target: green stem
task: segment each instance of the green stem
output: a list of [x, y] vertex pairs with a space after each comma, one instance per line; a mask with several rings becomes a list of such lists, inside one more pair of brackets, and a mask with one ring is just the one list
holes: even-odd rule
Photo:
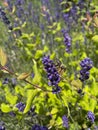
[[[46, 92], [53, 92], [51, 90], [47, 90], [42, 88], [37, 85], [36, 85], [25, 79], [22, 79], [23, 81], [33, 86], [35, 86], [33, 87], [41, 90], [42, 90]], [[6, 71], [10, 74], [15, 76], [17, 77], [19, 76], [15, 73], [11, 71], [7, 68], [4, 66], [0, 65], [1, 69]]]

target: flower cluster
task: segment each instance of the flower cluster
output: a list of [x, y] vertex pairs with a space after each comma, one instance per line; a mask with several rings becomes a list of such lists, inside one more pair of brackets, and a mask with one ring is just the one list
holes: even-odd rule
[[70, 53], [71, 51], [71, 38], [67, 32], [67, 31], [63, 29], [62, 31], [64, 39], [64, 42], [66, 46], [66, 52]]
[[48, 128], [44, 126], [41, 126], [37, 124], [36, 124], [32, 126], [32, 130], [48, 130]]
[[60, 81], [60, 76], [58, 72], [54, 63], [53, 64], [53, 60], [51, 60], [49, 56], [44, 56], [42, 60], [42, 62], [44, 65], [44, 67], [47, 73], [48, 80], [49, 80], [48, 84], [51, 86], [53, 86], [53, 92], [55, 93], [60, 91], [60, 86], [59, 88], [58, 84]]
[[25, 108], [25, 104], [21, 102], [20, 102], [16, 104], [16, 106], [20, 112], [23, 112]]
[[90, 58], [86, 58], [80, 62], [80, 65], [82, 69], [80, 71], [80, 78], [78, 78], [82, 81], [84, 81], [88, 79], [89, 77], [89, 70], [93, 67], [93, 63]]
[[62, 118], [63, 122], [63, 126], [66, 128], [70, 127], [69, 126], [68, 121], [68, 119], [65, 114]]
[[0, 17], [7, 26], [8, 24], [9, 29], [12, 30], [12, 25], [11, 27], [10, 22], [6, 15], [6, 14], [0, 6]]
[[94, 112], [93, 114], [90, 110], [89, 112], [88, 110], [87, 117], [91, 122], [92, 123], [94, 123], [95, 117]]

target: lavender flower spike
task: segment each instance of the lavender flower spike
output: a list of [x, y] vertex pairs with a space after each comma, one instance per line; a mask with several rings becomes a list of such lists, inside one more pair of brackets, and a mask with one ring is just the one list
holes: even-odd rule
[[88, 111], [87, 116], [87, 117], [89, 120], [90, 121], [92, 122], [90, 123], [94, 123], [95, 117], [94, 113], [90, 111]]
[[60, 92], [60, 88], [59, 88], [58, 84], [60, 81], [60, 76], [57, 70], [55, 65], [52, 60], [51, 60], [49, 56], [44, 56], [42, 60], [42, 62], [44, 66], [46, 73], [47, 71], [47, 75], [49, 82], [47, 83], [51, 86], [53, 86], [53, 93]]
[[80, 78], [79, 78], [82, 82], [88, 79], [89, 79], [89, 73], [90, 75], [89, 70], [93, 67], [93, 63], [90, 58], [86, 58], [80, 62], [81, 69], [80, 72]]
[[68, 119], [65, 114], [62, 118], [63, 122], [63, 126], [66, 128], [70, 127], [69, 126], [68, 121]]

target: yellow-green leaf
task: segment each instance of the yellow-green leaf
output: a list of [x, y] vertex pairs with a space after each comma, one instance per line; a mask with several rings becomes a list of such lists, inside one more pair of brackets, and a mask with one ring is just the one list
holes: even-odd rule
[[0, 49], [0, 62], [3, 67], [5, 65], [7, 61], [7, 57], [2, 48], [1, 46]]
[[38, 69], [37, 64], [35, 60], [33, 60], [34, 64], [33, 67], [34, 75], [35, 75], [33, 79], [33, 83], [35, 84], [40, 83], [41, 77], [40, 73]]
[[16, 104], [16, 103], [18, 99], [18, 97], [13, 95], [9, 92], [7, 92], [5, 98], [6, 96], [6, 99], [9, 103], [13, 105]]
[[34, 97], [38, 92], [39, 91], [33, 90], [28, 90], [27, 93], [27, 97], [26, 106], [23, 113], [25, 114], [26, 113], [30, 110], [32, 103], [32, 101]]
[[73, 80], [71, 83], [72, 86], [76, 88], [76, 90], [82, 88], [82, 82], [79, 80]]
[[59, 111], [58, 110], [57, 108], [54, 108], [51, 110], [51, 114], [55, 114]]
[[98, 44], [98, 35], [94, 35], [92, 38], [92, 40], [93, 42]]
[[4, 103], [2, 103], [1, 106], [1, 111], [5, 113], [7, 113], [11, 111], [11, 109], [9, 105]]
[[17, 79], [22, 80], [27, 78], [30, 74], [31, 73], [23, 73], [17, 77]]

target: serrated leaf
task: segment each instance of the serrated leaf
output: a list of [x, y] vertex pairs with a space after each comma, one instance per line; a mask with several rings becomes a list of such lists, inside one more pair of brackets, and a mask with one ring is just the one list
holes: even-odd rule
[[7, 62], [7, 57], [2, 48], [1, 46], [0, 49], [0, 62], [2, 66], [6, 66], [5, 65]]
[[4, 103], [2, 103], [1, 106], [1, 111], [5, 113], [7, 113], [11, 111], [11, 109], [9, 105]]
[[27, 78], [30, 74], [31, 73], [23, 73], [17, 77], [18, 80], [22, 80]]

